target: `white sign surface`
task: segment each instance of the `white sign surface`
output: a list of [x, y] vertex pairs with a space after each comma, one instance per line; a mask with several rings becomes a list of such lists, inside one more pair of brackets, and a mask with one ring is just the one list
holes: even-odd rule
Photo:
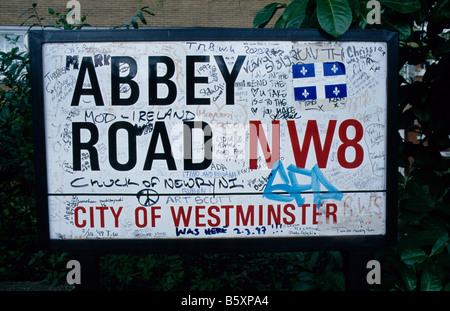
[[43, 44], [43, 77], [50, 239], [123, 239], [244, 238], [323, 236], [382, 235], [386, 232], [386, 192], [387, 48], [385, 42], [196, 41], [172, 42], [87, 42]]

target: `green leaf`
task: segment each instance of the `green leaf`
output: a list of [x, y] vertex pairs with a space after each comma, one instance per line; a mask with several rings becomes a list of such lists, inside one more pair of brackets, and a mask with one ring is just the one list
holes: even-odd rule
[[412, 265], [416, 263], [420, 263], [424, 262], [427, 257], [426, 253], [421, 248], [417, 247], [418, 248], [405, 249], [401, 254], [401, 259], [405, 264]]
[[308, 0], [293, 0], [286, 8], [283, 13], [280, 19], [275, 27], [280, 28], [299, 28], [304, 20], [306, 13], [306, 9], [308, 4]]
[[148, 10], [146, 9], [149, 7], [144, 7], [140, 9], [142, 10], [140, 11], [145, 12], [150, 15], [154, 16], [155, 14]]
[[421, 276], [421, 283], [420, 287], [422, 291], [438, 291], [442, 290], [442, 285], [443, 277], [446, 273], [434, 263], [429, 263], [425, 266]]
[[417, 25], [421, 25], [425, 20], [428, 16], [430, 11], [430, 8], [427, 0], [419, 0], [421, 4], [421, 9], [417, 11], [410, 15], [414, 18], [414, 19], [417, 24]]
[[425, 261], [428, 257], [423, 249], [418, 246], [412, 238], [406, 236], [401, 239], [398, 246], [401, 258], [401, 261], [407, 265], [413, 265], [417, 263], [421, 263]]
[[415, 272], [414, 269], [406, 267], [403, 265], [402, 264], [399, 268], [401, 276], [404, 281], [406, 286], [409, 291], [413, 291], [417, 286], [417, 277]]
[[134, 15], [131, 19], [131, 23], [132, 23], [134, 29], [138, 29], [137, 17], [135, 16]]
[[346, 0], [317, 0], [317, 16], [320, 26], [329, 34], [336, 38], [344, 34], [348, 29], [352, 21], [352, 12], [348, 3]]
[[147, 25], [147, 23], [141, 11], [140, 10], [137, 14], [137, 15], [142, 22], [143, 24]]
[[337, 251], [329, 251], [330, 256], [334, 259], [338, 267], [342, 269], [343, 267], [343, 258], [341, 252]]
[[319, 258], [319, 254], [320, 255], [318, 251], [314, 251], [316, 252], [310, 252], [307, 260], [305, 260], [305, 265], [307, 269], [313, 271], [313, 269]]
[[299, 275], [299, 281], [298, 283], [294, 285], [294, 290], [299, 291], [304, 291], [311, 290], [317, 288], [317, 284], [315, 281], [315, 276], [313, 273], [309, 272], [301, 272]]
[[50, 8], [48, 8], [48, 12], [49, 14], [54, 15], [55, 13], [54, 9]]
[[272, 3], [266, 6], [257, 13], [254, 19], [253, 24], [254, 27], [263, 27], [268, 23], [279, 8], [287, 6], [285, 4], [277, 3]]
[[421, 4], [419, 0], [379, 0], [379, 2], [383, 5], [396, 11], [400, 13], [412, 13], [417, 11], [421, 9]]
[[450, 238], [448, 237], [448, 233], [446, 233], [446, 234], [439, 238], [434, 245], [431, 251], [430, 256], [432, 256], [436, 254], [438, 254], [448, 245]]

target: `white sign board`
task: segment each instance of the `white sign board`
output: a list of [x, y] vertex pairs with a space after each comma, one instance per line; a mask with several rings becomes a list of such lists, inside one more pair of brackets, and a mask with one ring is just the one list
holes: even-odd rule
[[45, 142], [49, 235], [50, 240], [111, 239], [213, 239], [234, 238], [375, 236], [386, 234], [387, 184], [386, 180], [388, 99], [387, 88], [388, 48], [386, 42], [355, 41], [233, 40], [187, 40], [46, 42], [42, 44], [42, 103], [45, 123]]

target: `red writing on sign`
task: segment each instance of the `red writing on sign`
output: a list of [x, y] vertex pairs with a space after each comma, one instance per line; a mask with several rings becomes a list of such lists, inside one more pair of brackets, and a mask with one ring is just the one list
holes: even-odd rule
[[[302, 145], [301, 148], [296, 124], [294, 120], [288, 120], [287, 125], [296, 164], [298, 168], [305, 168], [305, 166], [311, 143], [313, 142], [317, 163], [319, 168], [326, 168], [332, 142], [337, 124], [337, 120], [329, 120], [324, 142], [322, 143], [319, 133], [318, 125], [316, 120], [308, 120]], [[354, 119], [349, 119], [343, 121], [339, 126], [338, 132], [339, 138], [342, 143], [338, 148], [337, 153], [337, 158], [339, 163], [343, 168], [352, 169], [358, 167], [362, 164], [364, 157], [364, 152], [363, 148], [359, 143], [363, 136], [363, 128], [360, 122]], [[277, 119], [272, 122], [272, 128], [271, 132], [272, 138], [272, 147], [270, 147], [262, 126], [261, 121], [250, 121], [250, 152], [249, 169], [257, 169], [258, 148], [258, 140], [268, 167], [272, 168], [273, 164], [280, 159], [280, 123]], [[347, 148], [353, 148], [355, 152], [354, 159], [347, 159], [346, 152]], [[348, 137], [348, 127], [353, 127], [355, 132], [354, 137]]]
[[[307, 211], [309, 210], [308, 214], [312, 212], [312, 225], [318, 224], [318, 216], [322, 215], [318, 208], [318, 204], [304, 204], [300, 206], [288, 203], [283, 205], [282, 204], [255, 205], [241, 206], [243, 205], [231, 205], [189, 206], [170, 207], [175, 227], [197, 227], [240, 226], [247, 226], [278, 225], [282, 224], [287, 225], [295, 224], [297, 217], [301, 218], [301, 224], [305, 226], [307, 217]], [[337, 219], [336, 215], [337, 209], [337, 205], [333, 203], [326, 203], [324, 211], [326, 222], [336, 223]]]

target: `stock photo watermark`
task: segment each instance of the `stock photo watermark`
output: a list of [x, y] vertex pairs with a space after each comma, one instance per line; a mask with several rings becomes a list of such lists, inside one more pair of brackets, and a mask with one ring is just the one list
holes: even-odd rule
[[[81, 263], [77, 260], [71, 260], [66, 263], [66, 268], [71, 270], [69, 270], [66, 276], [66, 282], [70, 285], [81, 285]], [[366, 282], [370, 285], [381, 284], [381, 265], [379, 261], [375, 260], [371, 260], [367, 262], [366, 267], [369, 270], [366, 276]]]
[[71, 0], [67, 2], [66, 8], [70, 10], [67, 15], [66, 19], [68, 23], [72, 25], [77, 24], [81, 24], [81, 6], [79, 1], [75, 0]]
[[366, 17], [367, 23], [370, 24], [381, 24], [381, 6], [379, 2], [380, 1], [374, 0], [369, 0], [366, 7], [367, 9], [371, 9], [368, 13]]

